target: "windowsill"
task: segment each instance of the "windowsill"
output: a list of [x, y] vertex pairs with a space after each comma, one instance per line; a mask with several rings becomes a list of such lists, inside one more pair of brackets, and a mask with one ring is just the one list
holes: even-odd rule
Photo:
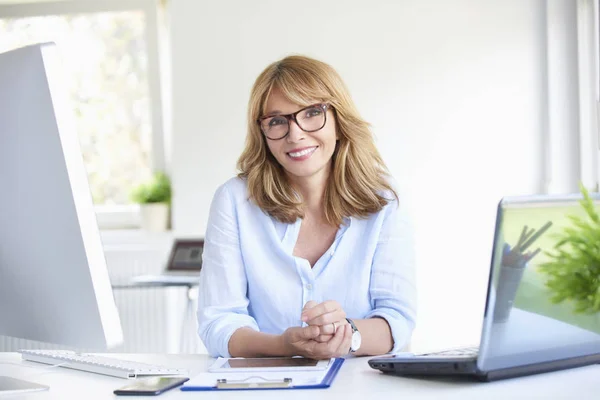
[[138, 229], [101, 229], [100, 232], [104, 250], [110, 250], [128, 248], [149, 248], [161, 246], [171, 242], [175, 236], [174, 231], [155, 232], [151, 232]]
[[140, 225], [140, 209], [139, 205], [96, 205], [94, 207], [96, 214], [97, 222], [100, 229], [109, 231], [117, 230], [130, 231], [139, 229]]

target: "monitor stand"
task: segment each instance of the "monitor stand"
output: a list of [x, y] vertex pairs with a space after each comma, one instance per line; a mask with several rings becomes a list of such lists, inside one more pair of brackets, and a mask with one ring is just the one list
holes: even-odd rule
[[0, 376], [0, 396], [4, 395], [25, 393], [39, 391], [47, 390], [50, 388], [48, 386], [35, 383], [34, 382], [26, 381], [6, 376]]

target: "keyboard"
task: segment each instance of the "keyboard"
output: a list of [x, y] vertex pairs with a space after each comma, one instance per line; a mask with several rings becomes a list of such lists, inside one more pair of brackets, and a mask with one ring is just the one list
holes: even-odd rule
[[169, 375], [188, 376], [189, 371], [182, 369], [178, 369], [144, 363], [128, 361], [110, 357], [77, 353], [72, 351], [58, 350], [20, 350], [22, 359], [47, 364], [56, 365], [61, 367], [129, 379], [145, 376], [162, 376]]
[[478, 347], [466, 347], [462, 348], [458, 348], [423, 354], [418, 354], [418, 356], [437, 357], [453, 357], [453, 358], [457, 357], [461, 358], [463, 357], [467, 358], [476, 357], [478, 354]]

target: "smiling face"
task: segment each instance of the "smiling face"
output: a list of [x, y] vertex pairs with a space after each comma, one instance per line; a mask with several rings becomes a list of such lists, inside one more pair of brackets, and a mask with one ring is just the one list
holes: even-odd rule
[[[331, 161], [336, 145], [337, 137], [334, 113], [328, 108], [326, 118], [326, 124], [320, 130], [313, 132], [305, 132], [293, 121], [289, 121], [289, 132], [287, 136], [279, 140], [266, 139], [269, 150], [293, 181], [308, 180], [322, 181], [328, 176], [331, 165]], [[295, 112], [305, 107], [291, 102], [283, 95], [279, 89], [274, 88], [269, 97], [263, 115], [288, 114]]]

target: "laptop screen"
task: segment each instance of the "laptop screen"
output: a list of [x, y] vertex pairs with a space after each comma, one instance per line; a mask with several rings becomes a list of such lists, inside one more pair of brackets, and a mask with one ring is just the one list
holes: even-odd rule
[[478, 361], [479, 369], [485, 371], [552, 361], [593, 354], [600, 353], [600, 220], [596, 219], [600, 212], [600, 197], [590, 199], [587, 212], [579, 196], [559, 197], [537, 196], [536, 197], [503, 199], [498, 209], [494, 247], [484, 326]]
[[201, 270], [204, 241], [203, 239], [176, 239], [173, 244], [173, 245], [167, 266], [167, 272], [179, 271], [190, 272], [198, 272]]

